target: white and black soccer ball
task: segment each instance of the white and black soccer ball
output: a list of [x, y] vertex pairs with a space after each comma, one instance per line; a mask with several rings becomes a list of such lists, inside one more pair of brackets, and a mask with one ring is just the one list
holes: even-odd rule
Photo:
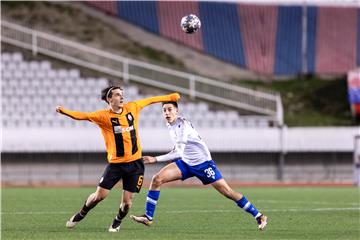
[[199, 30], [201, 26], [201, 22], [199, 18], [194, 14], [190, 14], [183, 17], [182, 17], [180, 25], [182, 30], [186, 33], [190, 34], [194, 33]]

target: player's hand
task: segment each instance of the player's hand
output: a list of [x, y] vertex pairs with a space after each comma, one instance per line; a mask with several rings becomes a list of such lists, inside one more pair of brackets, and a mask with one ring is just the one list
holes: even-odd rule
[[143, 156], [143, 161], [145, 164], [149, 164], [157, 162], [156, 158], [151, 156]]
[[173, 102], [174, 101], [176, 102], [181, 98], [179, 93], [173, 93], [171, 94], [170, 95], [170, 96]]
[[65, 108], [62, 106], [57, 106], [56, 108], [56, 112], [61, 113], [63, 112], [61, 111]]

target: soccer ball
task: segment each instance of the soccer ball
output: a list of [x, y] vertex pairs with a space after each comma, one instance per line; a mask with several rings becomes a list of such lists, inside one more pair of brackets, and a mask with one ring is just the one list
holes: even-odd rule
[[194, 14], [190, 14], [183, 17], [182, 17], [180, 25], [182, 30], [186, 33], [190, 34], [194, 33], [199, 30], [201, 26], [201, 22], [199, 18]]

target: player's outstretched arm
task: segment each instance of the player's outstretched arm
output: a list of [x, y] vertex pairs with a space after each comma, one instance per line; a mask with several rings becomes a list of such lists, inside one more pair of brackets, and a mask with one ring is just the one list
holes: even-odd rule
[[[186, 144], [185, 142], [178, 142], [180, 143], [176, 143], [175, 148], [167, 154], [154, 157], [151, 157], [155, 159], [149, 159], [149, 161], [161, 162], [173, 160], [177, 159], [182, 158]], [[145, 160], [144, 162], [146, 163]]]
[[168, 102], [172, 101], [177, 102], [180, 98], [180, 94], [178, 93], [171, 93], [173, 94], [158, 96], [152, 97], [140, 100], [135, 101], [138, 106], [140, 109], [148, 105], [155, 103], [164, 102]]
[[90, 120], [87, 113], [83, 112], [73, 111], [65, 109], [63, 106], [57, 106], [56, 108], [56, 112], [57, 112], [72, 118], [76, 120]]

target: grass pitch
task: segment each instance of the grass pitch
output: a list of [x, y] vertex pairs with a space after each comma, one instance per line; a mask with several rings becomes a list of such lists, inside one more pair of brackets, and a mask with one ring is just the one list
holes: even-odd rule
[[[72, 230], [65, 229], [65, 223], [70, 216], [80, 209], [86, 197], [92, 192], [94, 188], [45, 188], [40, 189], [24, 188], [8, 188], [2, 189], [1, 229], [2, 239], [95, 239], [189, 239], [319, 239], [360, 239], [360, 216], [359, 189], [347, 187], [339, 188], [321, 187], [309, 188], [238, 188], [257, 208], [269, 217], [269, 222], [265, 231], [258, 231], [255, 220], [248, 214], [241, 210], [231, 201], [223, 197], [212, 188], [163, 188], [158, 203], [154, 225], [147, 227], [133, 222], [127, 217], [123, 222], [119, 233], [108, 233], [107, 229], [116, 214], [121, 193], [118, 189], [113, 189], [109, 196], [89, 213], [87, 217]], [[144, 205], [147, 189], [143, 189], [140, 194], [136, 194], [130, 214], [142, 214], [144, 210]]]

